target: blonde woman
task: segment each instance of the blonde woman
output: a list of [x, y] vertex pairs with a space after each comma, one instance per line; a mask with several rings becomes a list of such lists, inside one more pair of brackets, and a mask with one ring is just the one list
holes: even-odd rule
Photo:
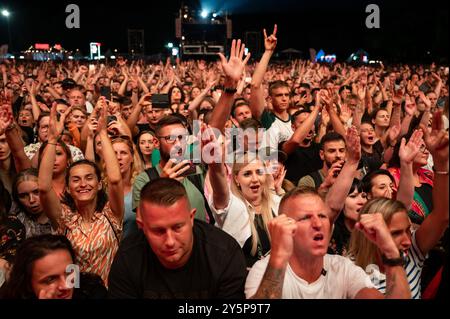
[[236, 239], [242, 248], [247, 261], [247, 266], [251, 267], [254, 263], [268, 253], [271, 247], [269, 234], [267, 226], [268, 222], [278, 215], [278, 208], [281, 198], [269, 187], [273, 182], [272, 178], [264, 164], [258, 157], [251, 154], [246, 154], [237, 158], [232, 168], [232, 177], [229, 186], [227, 177], [225, 164], [209, 164], [209, 175], [212, 191], [209, 202], [216, 221], [216, 225], [228, 233]]
[[119, 163], [123, 184], [125, 210], [124, 212], [123, 235], [122, 239], [136, 232], [137, 232], [136, 215], [132, 210], [132, 186], [136, 177], [142, 172], [142, 167], [140, 159], [135, 146], [128, 136], [121, 136], [112, 138], [112, 145]]
[[[376, 198], [366, 204], [360, 212], [360, 218], [356, 225], [356, 229], [364, 230], [376, 219], [382, 217], [388, 228], [398, 248], [404, 255], [405, 267], [413, 298], [419, 299], [421, 295], [421, 273], [427, 254], [439, 241], [448, 227], [449, 213], [449, 207], [448, 188], [449, 184], [448, 175], [449, 171], [448, 162], [449, 138], [442, 125], [442, 119], [439, 123], [440, 114], [436, 114], [432, 132], [423, 131], [428, 150], [433, 155], [435, 174], [433, 193], [433, 210], [416, 231], [411, 231], [411, 224], [406, 207], [400, 202], [385, 198]], [[380, 291], [384, 293], [386, 289], [386, 284], [384, 270], [384, 264], [391, 262], [401, 262], [401, 260], [386, 261], [375, 246], [360, 232], [354, 231], [351, 236], [349, 254], [356, 264], [366, 270], [370, 275], [373, 282]]]

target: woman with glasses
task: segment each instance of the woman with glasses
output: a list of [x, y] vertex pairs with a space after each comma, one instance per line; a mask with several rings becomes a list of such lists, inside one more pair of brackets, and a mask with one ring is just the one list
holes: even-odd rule
[[62, 115], [59, 121], [56, 117], [56, 109], [52, 107], [51, 112], [47, 146], [44, 151], [42, 162], [39, 171], [39, 180], [40, 196], [44, 209], [58, 233], [67, 236], [74, 248], [81, 272], [91, 272], [100, 276], [106, 285], [110, 268], [121, 238], [124, 208], [124, 195], [122, 177], [119, 164], [107, 132], [107, 107], [105, 99], [101, 97], [98, 104], [100, 109], [94, 110], [100, 112], [98, 127], [102, 148], [103, 157], [105, 160], [108, 196], [105, 192], [101, 177], [101, 171], [95, 163], [85, 160], [75, 162], [68, 168], [66, 178], [66, 188], [64, 200], [60, 201], [52, 187], [51, 178], [53, 171], [57, 138], [63, 130], [66, 113]]

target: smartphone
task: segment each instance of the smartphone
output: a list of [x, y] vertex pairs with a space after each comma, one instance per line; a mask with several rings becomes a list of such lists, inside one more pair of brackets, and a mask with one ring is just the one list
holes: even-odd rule
[[182, 177], [186, 177], [191, 175], [195, 175], [197, 172], [197, 166], [200, 165], [191, 161], [187, 164], [185, 165], [189, 165], [189, 168], [181, 174], [179, 175]]
[[151, 96], [151, 98], [152, 106], [155, 108], [167, 108], [170, 104], [168, 94], [155, 94]]
[[113, 115], [112, 116], [108, 116], [107, 119], [107, 124], [108, 126], [111, 122], [116, 121], [117, 121], [117, 117]]
[[106, 97], [109, 101], [111, 98], [111, 89], [110, 87], [102, 86], [100, 89], [100, 95]]
[[93, 64], [89, 64], [89, 73], [91, 73], [95, 72], [95, 65]]

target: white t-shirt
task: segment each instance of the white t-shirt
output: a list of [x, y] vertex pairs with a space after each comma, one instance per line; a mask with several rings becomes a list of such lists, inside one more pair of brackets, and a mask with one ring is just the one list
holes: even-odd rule
[[[229, 190], [230, 197], [227, 207], [221, 209], [217, 209], [214, 207], [213, 196], [212, 192], [209, 196], [209, 205], [216, 221], [216, 226], [231, 235], [238, 243], [242, 248], [249, 237], [251, 237], [251, 229], [249, 211], [254, 210], [250, 203], [246, 201], [244, 202], [233, 194], [231, 190]], [[278, 214], [278, 210], [281, 199], [279, 195], [272, 194], [272, 212], [276, 217]]]
[[[310, 284], [301, 278], [297, 276], [289, 265], [287, 267], [283, 285], [282, 295], [282, 299], [353, 299], [362, 288], [374, 288], [369, 276], [365, 273], [363, 269], [355, 265], [348, 259], [339, 255], [330, 255], [328, 254], [324, 256], [324, 265], [323, 269], [326, 271], [326, 275], [321, 275], [316, 281]], [[255, 263], [248, 275], [245, 286], [246, 299], [252, 297], [256, 292], [259, 287], [269, 261], [270, 255]]]

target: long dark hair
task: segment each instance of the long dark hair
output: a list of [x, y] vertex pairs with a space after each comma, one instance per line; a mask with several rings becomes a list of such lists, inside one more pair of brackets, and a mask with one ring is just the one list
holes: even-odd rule
[[[66, 186], [70, 185], [69, 184], [70, 173], [73, 168], [80, 165], [88, 165], [94, 168], [98, 181], [101, 182], [102, 180], [102, 176], [101, 171], [97, 164], [88, 160], [84, 159], [75, 162], [70, 165], [67, 171], [65, 178]], [[103, 186], [102, 188], [97, 194], [96, 212], [101, 212], [109, 199]], [[70, 207], [72, 211], [77, 211], [76, 205], [72, 197], [66, 188], [63, 195], [63, 203]]]
[[7, 214], [8, 214], [12, 204], [11, 197], [9, 193], [4, 186], [3, 182], [0, 178], [0, 228], [1, 226], [4, 218], [6, 218]]
[[70, 254], [74, 263], [76, 262], [75, 253], [70, 242], [65, 236], [59, 235], [51, 235], [47, 234], [45, 235], [36, 236], [25, 240], [18, 248], [15, 256], [12, 269], [9, 280], [6, 283], [1, 297], [4, 299], [36, 299], [37, 297], [34, 293], [31, 285], [34, 262], [46, 256], [53, 251], [62, 249], [68, 251]]

